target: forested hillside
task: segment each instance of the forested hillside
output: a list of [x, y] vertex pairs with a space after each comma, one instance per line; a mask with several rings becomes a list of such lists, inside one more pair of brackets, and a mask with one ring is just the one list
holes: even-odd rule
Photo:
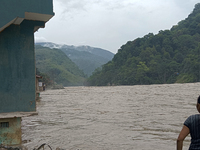
[[72, 47], [73, 48], [65, 47], [61, 48], [61, 49], [76, 65], [88, 76], [92, 75], [93, 71], [97, 68], [100, 67], [105, 64], [113, 58], [114, 54], [111, 53], [111, 52], [103, 50], [103, 49], [89, 47], [87, 46], [79, 46], [81, 47], [77, 47], [76, 49]]
[[195, 7], [191, 14], [184, 20], [179, 22], [178, 25], [173, 26], [170, 30], [159, 31], [159, 33], [155, 35], [151, 33], [147, 34], [142, 38], [138, 38], [133, 41], [129, 41], [118, 50], [118, 52], [111, 61], [106, 64], [101, 68], [97, 69], [93, 74], [87, 81], [92, 85], [124, 85], [147, 84], [153, 84], [174, 83], [195, 82], [200, 81], [200, 3], [195, 5]]
[[114, 54], [106, 50], [98, 48], [96, 48], [88, 46], [72, 46], [60, 44], [57, 44], [49, 42], [42, 42], [40, 43], [36, 43], [36, 45], [40, 45], [44, 47], [55, 48], [62, 50], [79, 68], [81, 70], [88, 76], [92, 75], [93, 71], [97, 68], [100, 67], [105, 64], [113, 58]]
[[83, 85], [84, 82], [86, 77], [83, 72], [79, 69], [77, 65], [70, 60], [65, 54], [65, 53], [58, 49], [52, 49], [45, 47], [39, 46], [41, 45], [36, 45], [35, 47], [36, 63], [36, 67], [41, 74], [46, 75], [50, 78], [51, 82], [53, 82], [57, 84], [61, 84], [64, 86], [70, 86], [79, 85]]

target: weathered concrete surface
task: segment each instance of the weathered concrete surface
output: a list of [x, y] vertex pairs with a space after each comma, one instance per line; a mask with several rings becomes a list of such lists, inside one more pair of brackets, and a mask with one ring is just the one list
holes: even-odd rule
[[[0, 67], [0, 119], [0, 126], [0, 144], [7, 145], [21, 145], [21, 114], [23, 117], [24, 114], [18, 112], [36, 112], [35, 89], [35, 63], [34, 40], [34, 32], [38, 30], [39, 28], [44, 27], [46, 22], [54, 15], [53, 11], [53, 7], [52, 0], [0, 0]], [[17, 112], [17, 113], [13, 115], [12, 112]]]
[[22, 141], [21, 136], [22, 135], [21, 130], [21, 118], [9, 118], [5, 119], [0, 119], [0, 123], [5, 123], [5, 122], [7, 123], [8, 121], [9, 125], [8, 127], [0, 127], [0, 146], [1, 144], [4, 145], [21, 145]]
[[34, 26], [43, 24], [42, 22], [25, 21], [24, 20], [20, 26], [14, 25], [10, 26], [0, 33], [0, 85], [1, 83], [0, 90], [0, 103], [1, 101], [0, 109], [0, 113], [13, 112], [29, 112], [36, 111], [35, 96], [35, 64], [34, 41]]
[[[34, 33], [39, 27], [44, 27], [46, 22], [54, 15], [53, 10], [53, 5], [52, 0], [19, 0], [15, 1], [11, 0], [1, 0], [0, 3], [0, 67], [0, 103], [1, 101], [0, 109], [0, 113], [15, 112], [31, 112], [36, 111], [35, 94], [35, 63], [34, 40]], [[14, 20], [14, 23], [9, 21]]]
[[42, 21], [46, 22], [54, 15], [53, 10], [53, 4], [52, 0], [1, 0], [0, 3], [0, 32], [10, 25], [14, 23], [19, 25], [23, 20], [23, 19], [32, 20]]

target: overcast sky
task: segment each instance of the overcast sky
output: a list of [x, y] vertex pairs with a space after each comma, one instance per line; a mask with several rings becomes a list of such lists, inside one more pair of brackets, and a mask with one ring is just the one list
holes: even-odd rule
[[131, 41], [139, 37], [143, 37], [145, 35], [149, 33], [157, 34], [160, 30], [164, 30], [169, 29], [180, 21], [185, 19], [192, 11], [199, 0], [54, 0], [54, 9], [55, 15], [50, 21], [46, 23], [46, 27], [43, 29], [39, 29], [35, 34], [35, 42], [53, 42], [59, 44], [73, 45], [77, 46], [84, 45], [88, 45], [94, 47], [102, 48], [110, 51], [116, 54], [120, 47], [128, 41]]

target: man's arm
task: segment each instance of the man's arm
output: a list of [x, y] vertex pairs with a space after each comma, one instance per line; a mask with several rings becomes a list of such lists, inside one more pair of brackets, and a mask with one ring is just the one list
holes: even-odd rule
[[184, 125], [178, 137], [177, 142], [177, 150], [182, 150], [183, 144], [183, 142], [185, 138], [190, 132], [189, 128], [188, 127]]

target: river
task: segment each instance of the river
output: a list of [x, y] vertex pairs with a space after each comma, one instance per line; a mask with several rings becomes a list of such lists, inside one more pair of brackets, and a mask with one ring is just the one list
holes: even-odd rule
[[[38, 115], [29, 117], [24, 117], [22, 120], [22, 138], [24, 145], [30, 149], [37, 147], [44, 143], [46, 143], [52, 147], [52, 149], [61, 148], [68, 150], [171, 150], [176, 149], [176, 140], [186, 118], [191, 115], [197, 113], [196, 106], [196, 100], [200, 93], [200, 83], [188, 83], [186, 84], [175, 84], [153, 85], [118, 86], [96, 87], [66, 87], [65, 89], [55, 90], [48, 90], [41, 93], [41, 100], [37, 104], [37, 109]], [[185, 138], [183, 150], [187, 150], [190, 143], [190, 137]]]

